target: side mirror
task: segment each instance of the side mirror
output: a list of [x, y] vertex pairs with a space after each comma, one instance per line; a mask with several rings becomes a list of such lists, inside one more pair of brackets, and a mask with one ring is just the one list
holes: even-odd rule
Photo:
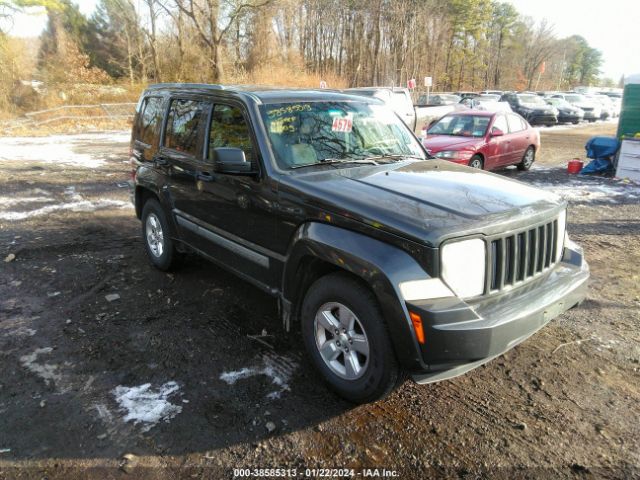
[[493, 127], [491, 131], [491, 136], [494, 137], [503, 136], [504, 134], [504, 133], [501, 129], [494, 127]]
[[213, 151], [214, 168], [216, 172], [231, 174], [248, 174], [252, 172], [252, 167], [251, 162], [247, 161], [244, 150], [238, 148], [224, 147], [217, 147]]

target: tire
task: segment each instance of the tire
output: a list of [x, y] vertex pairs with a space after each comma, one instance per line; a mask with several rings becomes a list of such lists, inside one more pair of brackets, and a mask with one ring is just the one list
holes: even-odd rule
[[518, 170], [523, 171], [528, 171], [534, 163], [535, 159], [535, 150], [533, 146], [529, 146], [525, 152], [521, 161], [517, 166]]
[[346, 274], [339, 272], [326, 275], [312, 284], [303, 301], [301, 312], [301, 331], [306, 349], [314, 366], [319, 372], [332, 390], [342, 397], [354, 403], [368, 403], [385, 397], [404, 379], [394, 353], [389, 334], [376, 298], [370, 290]]
[[472, 168], [476, 168], [482, 170], [484, 166], [483, 160], [481, 156], [479, 155], [473, 155], [469, 161], [468, 166]]
[[142, 222], [142, 236], [147, 254], [152, 264], [160, 270], [165, 271], [169, 270], [177, 265], [179, 254], [175, 248], [175, 243], [171, 237], [169, 224], [164, 210], [160, 204], [156, 199], [151, 198], [146, 201], [143, 207], [141, 218]]

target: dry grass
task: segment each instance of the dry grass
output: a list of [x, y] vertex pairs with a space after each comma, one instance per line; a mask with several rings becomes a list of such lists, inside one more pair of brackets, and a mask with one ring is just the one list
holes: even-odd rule
[[[0, 120], [13, 120], [0, 125], [0, 136], [44, 136], [54, 134], [79, 133], [115, 129], [128, 129], [131, 125], [131, 119], [95, 119], [96, 115], [105, 115], [100, 107], [91, 109], [74, 109], [72, 115], [86, 117], [77, 119], [61, 119], [42, 125], [27, 123], [22, 124], [24, 112], [0, 112]], [[223, 84], [239, 84], [262, 85], [297, 88], [319, 88], [321, 80], [324, 80], [329, 88], [338, 89], [347, 87], [346, 81], [336, 76], [306, 73], [301, 62], [294, 60], [289, 62], [277, 62], [257, 67], [251, 72], [229, 69]], [[147, 84], [116, 83], [108, 85], [86, 84], [58, 85], [49, 89], [46, 94], [39, 96], [38, 109], [49, 109], [62, 106], [106, 104], [113, 103], [136, 102]], [[71, 113], [59, 111], [40, 114], [33, 120], [42, 121]], [[200, 79], [191, 79], [196, 83]], [[115, 113], [131, 113], [119, 111]]]
[[132, 124], [131, 119], [94, 119], [87, 117], [86, 119], [74, 120], [62, 120], [43, 125], [24, 124], [10, 129], [0, 128], [0, 136], [14, 137], [29, 136], [46, 136], [60, 134], [72, 134], [98, 132], [116, 130], [130, 130]]
[[311, 88], [315, 89], [319, 88], [322, 80], [326, 82], [328, 87], [334, 89], [346, 88], [347, 84], [346, 80], [334, 75], [324, 75], [307, 73], [302, 65], [295, 63], [280, 63], [258, 67], [248, 74], [238, 74], [236, 78], [232, 78], [230, 83], [234, 83], [258, 85], [264, 85], [297, 88]]

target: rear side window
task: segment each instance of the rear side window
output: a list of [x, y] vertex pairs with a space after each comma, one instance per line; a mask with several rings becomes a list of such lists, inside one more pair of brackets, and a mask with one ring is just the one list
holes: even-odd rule
[[519, 117], [515, 115], [511, 114], [508, 117], [509, 128], [510, 132], [518, 132], [526, 129], [527, 127], [523, 120]]
[[217, 104], [214, 108], [212, 116], [211, 126], [209, 140], [209, 158], [213, 158], [213, 149], [220, 147], [230, 147], [242, 149], [245, 153], [247, 160], [253, 163], [255, 168], [255, 162], [249, 128], [240, 108], [233, 106]]
[[208, 104], [197, 100], [175, 99], [171, 101], [168, 117], [165, 136], [165, 146], [174, 150], [192, 155], [196, 155], [198, 150], [198, 143], [200, 127], [206, 120], [208, 109]]
[[149, 97], [145, 98], [141, 107], [136, 126], [136, 134], [135, 138], [139, 141], [148, 145], [152, 145], [154, 143], [154, 139], [158, 131], [158, 125], [162, 122], [163, 106], [163, 98], [159, 97]]

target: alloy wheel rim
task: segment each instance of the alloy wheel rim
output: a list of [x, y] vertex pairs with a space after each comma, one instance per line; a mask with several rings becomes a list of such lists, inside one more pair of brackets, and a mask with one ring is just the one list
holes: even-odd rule
[[346, 380], [355, 380], [363, 376], [369, 364], [370, 352], [370, 345], [365, 331], [359, 319], [349, 308], [338, 302], [329, 302], [324, 304], [318, 309], [314, 321], [314, 327], [316, 346], [325, 365], [337, 376]]
[[481, 163], [479, 159], [474, 159], [471, 163], [471, 167], [474, 168], [481, 168]]
[[525, 166], [530, 166], [533, 162], [533, 150], [529, 149], [526, 153], [525, 155], [524, 162]]
[[152, 213], [148, 215], [145, 226], [147, 243], [152, 254], [156, 257], [161, 257], [164, 251], [164, 238], [161, 224], [156, 214]]

